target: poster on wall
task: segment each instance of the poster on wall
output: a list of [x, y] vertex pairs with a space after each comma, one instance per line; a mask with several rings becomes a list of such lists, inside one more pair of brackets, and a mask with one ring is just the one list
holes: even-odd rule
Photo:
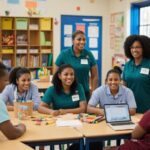
[[115, 13], [111, 14], [110, 23], [110, 49], [115, 52], [122, 52], [123, 50], [124, 34], [124, 13], [122, 12], [118, 12], [120, 13]]
[[113, 55], [112, 60], [112, 67], [117, 66], [121, 68], [123, 70], [125, 64], [128, 60], [128, 58], [123, 54], [122, 54], [117, 53]]

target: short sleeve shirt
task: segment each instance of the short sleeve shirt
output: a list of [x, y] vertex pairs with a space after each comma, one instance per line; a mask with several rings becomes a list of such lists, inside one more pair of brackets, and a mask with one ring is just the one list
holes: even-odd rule
[[8, 120], [10, 120], [7, 110], [6, 106], [1, 97], [0, 98], [0, 123], [2, 123]]
[[17, 100], [21, 99], [25, 101], [28, 100], [32, 100], [34, 103], [34, 110], [37, 110], [40, 102], [41, 101], [38, 90], [37, 86], [32, 83], [31, 83], [29, 88], [27, 92], [24, 92], [21, 96], [17, 94], [16, 87], [14, 84], [11, 84], [7, 85], [1, 94], [1, 95], [3, 99], [6, 104], [9, 103], [11, 105], [13, 105], [14, 100], [17, 99]]
[[128, 88], [129, 88], [133, 91], [137, 105], [137, 112], [142, 113], [146, 112], [149, 108], [150, 110], [150, 60], [146, 59], [143, 59], [141, 63], [139, 65], [135, 65], [134, 61], [132, 60], [131, 60], [128, 62], [126, 64], [124, 68], [123, 75], [123, 79], [126, 83]]
[[86, 100], [84, 92], [82, 85], [78, 85], [74, 95], [70, 93], [67, 94], [62, 91], [58, 94], [55, 89], [54, 86], [52, 86], [47, 89], [43, 98], [42, 101], [50, 106], [52, 105], [53, 109], [56, 110], [61, 109], [78, 108], [80, 103], [81, 102]]
[[107, 104], [119, 104], [124, 103], [128, 104], [129, 108], [136, 108], [136, 104], [133, 93], [130, 89], [125, 87], [126, 86], [121, 85], [119, 86], [119, 90], [117, 94], [114, 97], [111, 93], [110, 89], [108, 85], [103, 85], [101, 86], [94, 91], [93, 92], [88, 104], [95, 107], [99, 104], [101, 108], [104, 108], [104, 105]]
[[86, 93], [87, 92], [89, 91], [89, 73], [92, 66], [96, 65], [96, 61], [93, 55], [90, 51], [84, 49], [81, 53], [82, 54], [78, 57], [74, 55], [74, 51], [73, 48], [69, 48], [71, 49], [64, 50], [61, 52], [57, 59], [55, 63], [57, 66], [61, 66], [63, 64], [68, 64], [72, 65], [72, 66], [75, 70], [75, 72], [77, 79], [80, 84], [82, 84], [83, 87]]

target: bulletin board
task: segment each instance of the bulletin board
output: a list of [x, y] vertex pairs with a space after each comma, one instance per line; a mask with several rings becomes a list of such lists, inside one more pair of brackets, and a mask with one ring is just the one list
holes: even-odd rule
[[90, 50], [93, 54], [97, 62], [98, 67], [99, 79], [99, 86], [101, 83], [101, 71], [102, 55], [101, 51], [102, 47], [102, 17], [98, 16], [80, 16], [66, 15], [62, 15], [61, 18], [61, 50], [67, 49], [68, 48], [72, 46], [72, 33], [77, 30], [80, 30], [84, 32], [86, 37], [86, 42], [85, 49]]
[[115, 13], [111, 14], [110, 19], [110, 46], [111, 50], [115, 53], [122, 52], [123, 50], [124, 34], [125, 33], [124, 30], [124, 12], [117, 12], [119, 13]]

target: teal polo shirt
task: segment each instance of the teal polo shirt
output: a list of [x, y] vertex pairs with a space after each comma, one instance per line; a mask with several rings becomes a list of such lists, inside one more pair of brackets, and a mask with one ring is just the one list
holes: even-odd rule
[[62, 91], [62, 92], [58, 94], [55, 89], [54, 86], [52, 86], [47, 89], [43, 98], [42, 101], [50, 106], [52, 106], [54, 110], [63, 109], [67, 109], [78, 108], [80, 103], [80, 102], [85, 101], [86, 101], [85, 95], [84, 92], [82, 85], [79, 84], [76, 89], [75, 94], [70, 94], [72, 93], [67, 94]]
[[124, 68], [123, 75], [123, 80], [126, 82], [127, 86], [128, 87], [133, 91], [137, 105], [137, 112], [139, 113], [143, 113], [149, 109], [150, 109], [150, 60], [146, 59], [143, 59], [141, 63], [139, 65], [135, 65], [134, 60], [129, 60], [131, 61], [127, 62]]
[[84, 88], [85, 92], [89, 92], [89, 74], [90, 70], [92, 67], [92, 66], [96, 65], [96, 61], [92, 53], [89, 51], [85, 49], [82, 51], [80, 56], [79, 57], [75, 56], [73, 48], [69, 48], [71, 49], [64, 50], [60, 53], [56, 60], [55, 64], [58, 66], [61, 66], [63, 64], [68, 64], [72, 65], [73, 69], [74, 67], [75, 73], [75, 74], [79, 83], [82, 84], [83, 88]]
[[3, 101], [1, 95], [0, 97], [0, 124], [6, 121], [10, 120], [7, 110], [5, 103]]

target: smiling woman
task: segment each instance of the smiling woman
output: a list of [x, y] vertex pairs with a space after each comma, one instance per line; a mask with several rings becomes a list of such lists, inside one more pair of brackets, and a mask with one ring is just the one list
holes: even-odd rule
[[[89, 78], [91, 82], [91, 91], [93, 91], [98, 85], [98, 73], [96, 61], [92, 53], [89, 51], [85, 49], [86, 38], [84, 32], [78, 30], [72, 34], [72, 43], [73, 43], [72, 47], [66, 50], [63, 50], [58, 57], [55, 63], [56, 65], [56, 70], [63, 64], [71, 64], [75, 71], [76, 76], [79, 83], [82, 84], [86, 97], [87, 102], [88, 101], [90, 97], [90, 91]], [[89, 75], [90, 73], [90, 77]]]
[[62, 114], [70, 113], [74, 113], [79, 114], [77, 113], [85, 112], [86, 108], [86, 100], [84, 92], [82, 85], [77, 83], [73, 67], [71, 65], [67, 64], [63, 65], [62, 64], [54, 75], [52, 80], [53, 86], [49, 87], [46, 92], [38, 109], [40, 113], [50, 114], [56, 116]]
[[137, 105], [137, 112], [139, 113], [143, 113], [148, 110], [150, 109], [150, 66], [150, 41], [149, 37], [141, 35], [132, 35], [128, 37], [127, 37], [124, 43], [124, 47], [125, 55], [130, 59], [125, 65], [123, 73], [123, 80], [125, 85], [133, 91]]
[[10, 84], [6, 86], [2, 93], [2, 96], [5, 101], [5, 102], [7, 105], [8, 110], [13, 110], [14, 101], [23, 101], [32, 100], [34, 104], [34, 107], [32, 107], [36, 110], [38, 108], [40, 101], [39, 93], [38, 92], [38, 88], [32, 83], [31, 82], [31, 77], [30, 72], [27, 68], [17, 67], [10, 72], [9, 80]]
[[[88, 112], [100, 115], [104, 115], [104, 105], [107, 104], [119, 104], [124, 103], [128, 104], [130, 113], [132, 115], [134, 115], [136, 111], [136, 105], [134, 97], [132, 91], [119, 83], [121, 82], [121, 78], [120, 71], [117, 69], [112, 69], [110, 70], [109, 70], [106, 76], [106, 84], [101, 86], [95, 90], [92, 94], [91, 98], [88, 104], [87, 110]], [[100, 109], [96, 107], [99, 104]]]

